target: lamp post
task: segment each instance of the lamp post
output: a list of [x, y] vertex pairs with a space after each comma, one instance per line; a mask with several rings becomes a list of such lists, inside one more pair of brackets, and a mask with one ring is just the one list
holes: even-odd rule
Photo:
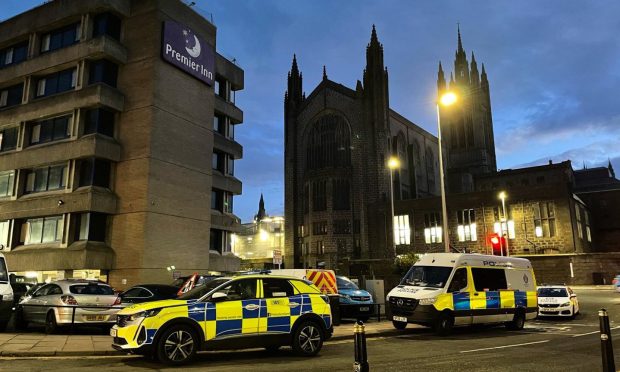
[[[505, 205], [506, 193], [503, 191], [499, 193], [499, 198], [501, 199], [502, 203], [502, 210], [503, 220], [505, 221], [506, 225], [506, 238], [504, 239], [506, 248], [506, 256], [510, 256], [509, 249], [509, 241], [508, 222]], [[503, 221], [500, 221], [500, 225], [501, 229], [502, 237], [504, 236], [504, 228]], [[502, 256], [503, 254], [503, 248], [502, 250]]]
[[456, 94], [452, 92], [445, 92], [439, 99], [436, 104], [437, 114], [438, 136], [439, 159], [440, 181], [442, 209], [442, 222], [443, 236], [445, 247], [445, 252], [450, 253], [448, 223], [447, 212], [443, 166], [442, 145], [440, 110], [440, 104], [444, 106], [449, 106], [456, 102], [457, 98]]
[[394, 210], [393, 175], [393, 170], [400, 168], [400, 162], [398, 158], [394, 156], [391, 156], [388, 161], [388, 167], [390, 170], [390, 188], [391, 208], [392, 242], [394, 254], [396, 258], [396, 238], [395, 234], [394, 215]]

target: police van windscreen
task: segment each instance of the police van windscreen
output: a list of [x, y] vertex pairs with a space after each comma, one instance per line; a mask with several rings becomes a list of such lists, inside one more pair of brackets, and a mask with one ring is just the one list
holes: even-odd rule
[[400, 285], [410, 285], [437, 288], [443, 288], [446, 284], [453, 268], [451, 267], [429, 266], [412, 266], [410, 270], [406, 274], [401, 281]]
[[8, 283], [8, 274], [4, 258], [2, 257], [0, 257], [0, 283]]

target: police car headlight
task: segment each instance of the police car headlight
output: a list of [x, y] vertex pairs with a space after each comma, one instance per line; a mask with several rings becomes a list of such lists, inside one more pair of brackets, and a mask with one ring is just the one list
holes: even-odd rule
[[570, 306], [571, 304], [570, 302], [566, 302], [560, 305], [561, 307]]
[[431, 297], [433, 298], [428, 298], [420, 299], [419, 302], [420, 305], [431, 305], [435, 303], [436, 299], [436, 297]]
[[135, 321], [140, 319], [154, 316], [158, 314], [161, 310], [161, 308], [157, 308], [159, 309], [153, 309], [133, 314], [129, 316], [128, 321]]

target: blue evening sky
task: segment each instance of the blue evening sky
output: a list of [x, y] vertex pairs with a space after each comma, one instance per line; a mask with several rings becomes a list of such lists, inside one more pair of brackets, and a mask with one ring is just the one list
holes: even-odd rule
[[[503, 169], [571, 159], [575, 168], [606, 165], [609, 158], [620, 173], [620, 37], [620, 3], [616, 0], [583, 1], [575, 0], [473, 0], [467, 1], [371, 0], [196, 0], [195, 9], [213, 20], [218, 29], [217, 51], [229, 58], [234, 58], [245, 71], [245, 89], [237, 94], [237, 104], [244, 112], [244, 123], [235, 130], [236, 140], [244, 146], [244, 158], [236, 162], [236, 176], [243, 181], [243, 194], [235, 198], [235, 213], [244, 221], [250, 220], [257, 211], [260, 192], [264, 194], [267, 213], [283, 214], [283, 98], [293, 53], [297, 54], [299, 66], [304, 76], [304, 90], [308, 95], [320, 81], [324, 64], [330, 79], [353, 88], [365, 65], [365, 48], [369, 40], [372, 23], [376, 25], [379, 39], [384, 46], [385, 64], [389, 70], [391, 107], [430, 132], [436, 134], [436, 120], [433, 99], [436, 92], [437, 64], [441, 60], [447, 74], [452, 71], [456, 41], [456, 24], [460, 23], [464, 47], [470, 60], [472, 49], [479, 65], [484, 62], [490, 83], [498, 167]], [[29, 0], [1, 0], [0, 21], [43, 3]]]

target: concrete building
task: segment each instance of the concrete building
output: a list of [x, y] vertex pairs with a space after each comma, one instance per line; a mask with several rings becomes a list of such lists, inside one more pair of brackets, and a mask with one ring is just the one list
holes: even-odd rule
[[39, 278], [96, 277], [121, 287], [140, 282], [168, 282], [171, 276], [165, 269], [171, 265], [181, 272], [230, 270], [238, 267], [238, 260], [230, 253], [231, 235], [240, 224], [232, 209], [233, 195], [241, 194], [241, 183], [234, 175], [234, 161], [242, 156], [242, 147], [234, 139], [234, 128], [243, 121], [243, 113], [235, 104], [235, 91], [243, 89], [243, 70], [216, 52], [216, 26], [179, 0], [104, 0], [82, 1], [56, 0], [42, 5], [0, 23], [0, 242], [11, 272], [35, 272]]

